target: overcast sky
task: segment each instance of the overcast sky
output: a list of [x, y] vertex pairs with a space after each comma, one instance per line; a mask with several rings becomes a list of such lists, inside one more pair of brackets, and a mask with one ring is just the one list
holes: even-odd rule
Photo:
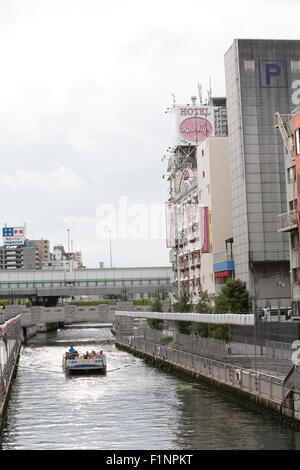
[[[0, 225], [19, 226], [26, 222], [28, 238], [50, 239], [51, 246], [61, 243], [67, 248], [69, 227], [75, 249], [81, 249], [86, 267], [98, 267], [100, 261], [110, 265], [108, 233], [111, 229], [113, 266], [169, 265], [169, 255], [165, 243], [163, 226], [164, 217], [157, 215], [167, 198], [167, 182], [162, 177], [166, 170], [166, 163], [161, 160], [172, 140], [171, 116], [164, 111], [171, 105], [173, 93], [178, 103], [187, 103], [201, 83], [205, 95], [211, 77], [213, 96], [225, 96], [224, 55], [234, 38], [298, 39], [300, 8], [299, 0], [230, 1], [170, 0], [108, 0], [0, 0], [0, 150], [1, 156], [0, 179], [0, 194], [1, 202]], [[119, 217], [123, 207], [128, 209], [126, 230], [120, 235], [111, 219], [104, 220], [105, 208], [110, 209]], [[140, 240], [137, 234], [143, 225]], [[150, 222], [156, 228], [150, 232]]]

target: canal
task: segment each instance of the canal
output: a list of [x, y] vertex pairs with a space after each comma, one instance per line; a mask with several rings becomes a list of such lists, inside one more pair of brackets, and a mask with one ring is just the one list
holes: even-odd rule
[[[268, 417], [233, 403], [205, 386], [185, 381], [148, 365], [141, 359], [114, 348], [114, 338], [109, 327], [99, 327], [95, 325], [70, 327], [53, 332], [41, 333], [29, 340], [23, 345], [17, 375], [12, 390], [1, 450], [71, 450], [75, 449], [118, 450], [164, 450], [267, 449], [300, 449], [300, 433]], [[69, 348], [71, 343], [80, 351], [103, 349], [107, 356], [108, 368], [106, 376], [90, 375], [67, 377], [61, 367], [63, 353]]]

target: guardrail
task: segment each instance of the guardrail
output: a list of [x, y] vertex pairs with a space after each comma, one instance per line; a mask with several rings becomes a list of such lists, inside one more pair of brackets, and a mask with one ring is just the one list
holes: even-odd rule
[[119, 335], [117, 332], [116, 341], [120, 343], [137, 349], [152, 356], [163, 359], [186, 369], [249, 392], [254, 393], [262, 397], [279, 403], [283, 402], [292, 387], [289, 380], [286, 384], [284, 379], [247, 368], [240, 367], [201, 355], [172, 349], [171, 347], [165, 346], [138, 337]]

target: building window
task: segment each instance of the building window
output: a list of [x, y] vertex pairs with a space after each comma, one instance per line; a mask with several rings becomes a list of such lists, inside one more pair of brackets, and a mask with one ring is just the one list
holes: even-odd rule
[[255, 69], [254, 60], [244, 60], [245, 69], [248, 70], [253, 70]]
[[288, 183], [290, 183], [294, 182], [296, 178], [295, 167], [294, 166], [287, 169]]
[[293, 71], [298, 70], [296, 71], [300, 70], [300, 61], [298, 60], [291, 60], [291, 70]]
[[296, 151], [296, 155], [299, 155], [300, 153], [300, 129], [296, 129], [295, 134], [295, 141]]
[[293, 249], [298, 248], [299, 244], [298, 233], [298, 231], [296, 231], [291, 234], [291, 248]]

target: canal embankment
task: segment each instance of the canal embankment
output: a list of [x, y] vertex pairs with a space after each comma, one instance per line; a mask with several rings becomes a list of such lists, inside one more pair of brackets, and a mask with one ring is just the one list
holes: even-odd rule
[[5, 421], [7, 407], [9, 399], [10, 393], [14, 378], [16, 374], [18, 365], [21, 347], [23, 339], [23, 334], [21, 324], [21, 315], [17, 315], [10, 318], [3, 323], [0, 324], [0, 437], [2, 434], [3, 428]]
[[[133, 314], [121, 312], [116, 312], [116, 322], [114, 326], [116, 337], [116, 346], [142, 358], [153, 365], [169, 372], [197, 382], [205, 383], [234, 400], [272, 416], [285, 423], [300, 430], [300, 375], [299, 366], [295, 365], [287, 355], [288, 348], [278, 344], [274, 345], [267, 342], [260, 344], [239, 343], [203, 338], [193, 334], [183, 335], [177, 332], [173, 322], [164, 318], [164, 326], [160, 331], [150, 328], [146, 318], [137, 317]], [[160, 314], [155, 314], [158, 319]], [[164, 343], [169, 339], [169, 344]]]

